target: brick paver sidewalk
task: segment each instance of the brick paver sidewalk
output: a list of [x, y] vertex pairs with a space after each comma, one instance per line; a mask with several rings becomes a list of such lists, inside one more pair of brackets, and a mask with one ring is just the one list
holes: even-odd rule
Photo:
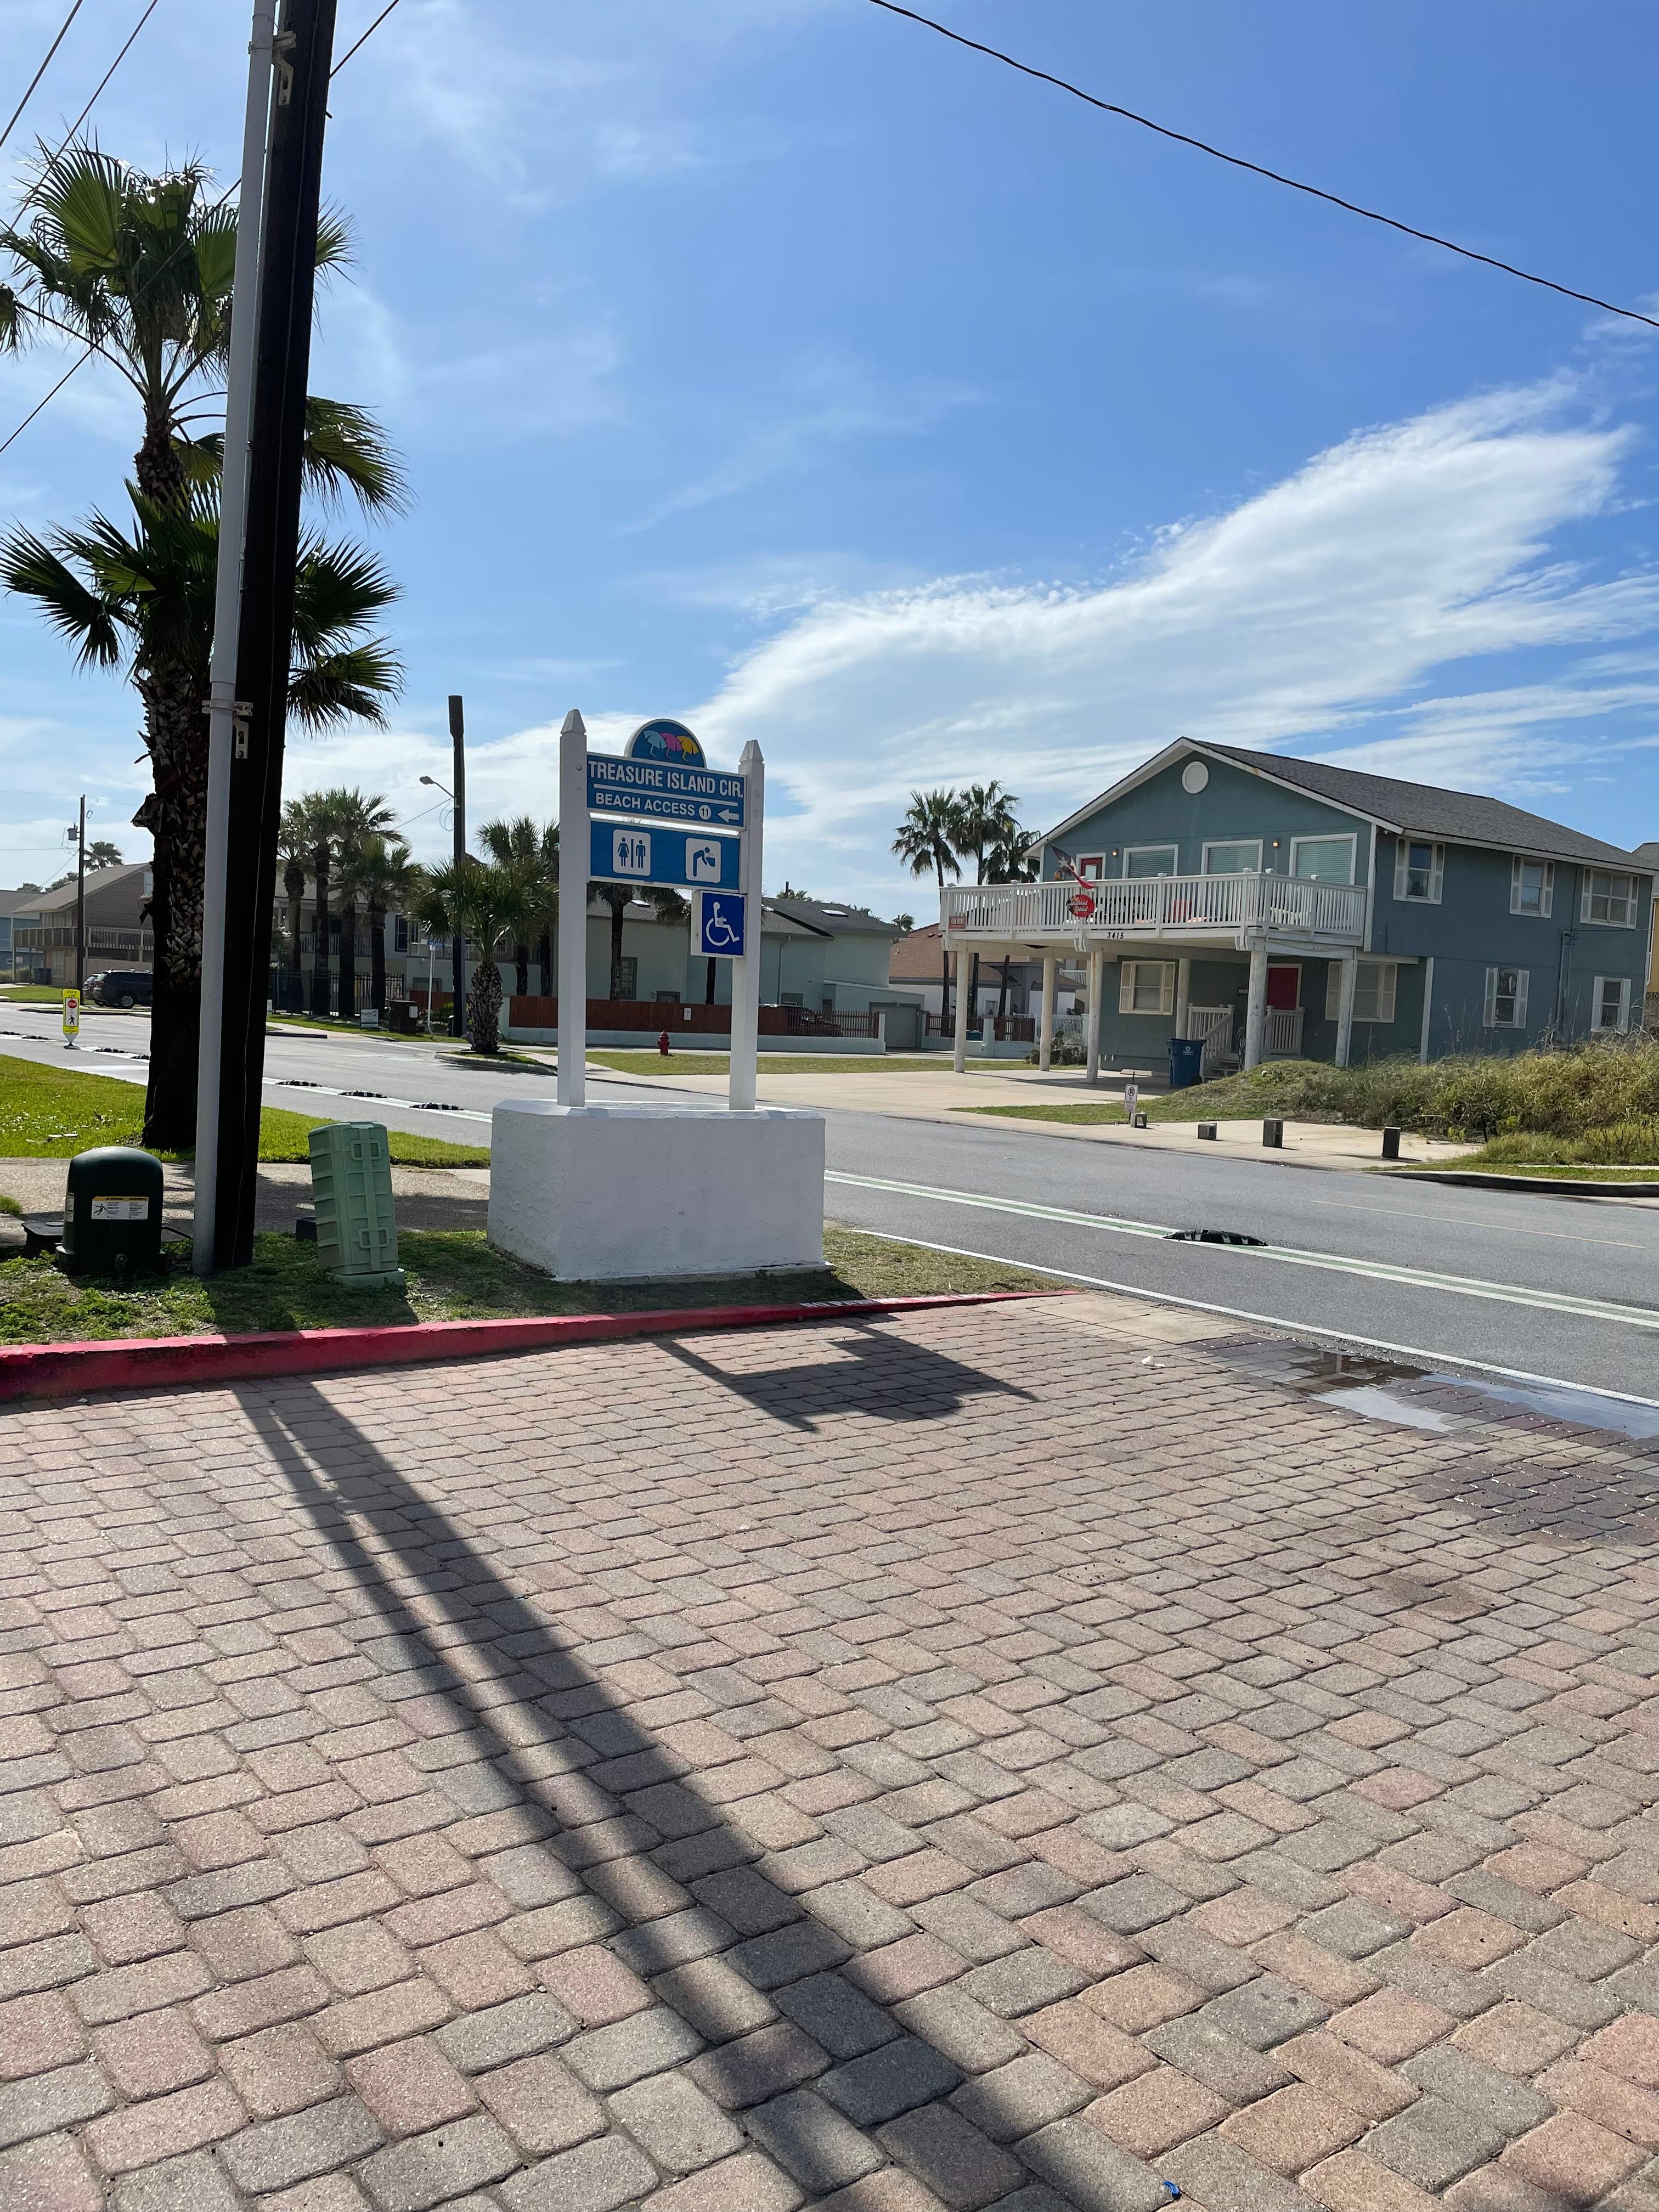
[[1654, 1450], [1524, 1417], [1443, 1434], [1362, 1421], [1240, 1370], [1211, 1322], [1086, 1299], [589, 1349], [459, 1367], [14, 1410], [0, 1424], [0, 2205], [8, 2212], [362, 2211], [661, 2212], [1153, 2211], [1176, 2194], [1207, 2212], [1549, 2212], [1659, 2209], [1659, 1647]]

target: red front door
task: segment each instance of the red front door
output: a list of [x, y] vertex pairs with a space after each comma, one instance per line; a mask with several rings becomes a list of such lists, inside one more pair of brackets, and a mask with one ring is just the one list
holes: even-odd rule
[[1298, 963], [1280, 965], [1270, 963], [1267, 969], [1267, 1004], [1269, 1009], [1279, 1011], [1294, 1011], [1300, 1004], [1300, 968]]

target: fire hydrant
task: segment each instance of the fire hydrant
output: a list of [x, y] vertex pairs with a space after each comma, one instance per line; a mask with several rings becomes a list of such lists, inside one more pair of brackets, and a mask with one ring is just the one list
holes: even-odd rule
[[671, 1043], [668, 1031], [665, 1028], [659, 1036], [658, 1048], [659, 1053], [665, 1059], [669, 1056], [671, 1050]]

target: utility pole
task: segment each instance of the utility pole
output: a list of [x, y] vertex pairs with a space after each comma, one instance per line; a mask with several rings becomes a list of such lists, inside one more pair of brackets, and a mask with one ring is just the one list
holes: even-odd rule
[[[466, 817], [464, 707], [462, 695], [449, 695], [447, 705], [453, 757], [453, 859], [458, 869], [466, 856]], [[452, 1035], [459, 1039], [465, 1035], [465, 933], [458, 927], [453, 932], [453, 1005], [452, 1017]]]
[[84, 793], [80, 797], [77, 836], [77, 875], [75, 953], [76, 957], [76, 989], [78, 995], [84, 996], [86, 939], [85, 917], [85, 859], [86, 799]]
[[233, 766], [237, 637], [240, 608], [249, 441], [257, 341], [260, 250], [276, 0], [254, 0], [233, 283], [233, 319], [228, 357], [214, 632], [210, 668], [209, 763], [204, 863], [192, 1255], [196, 1273], [207, 1273], [214, 1263], [224, 1003], [224, 965], [230, 788]]
[[242, 600], [238, 633], [235, 696], [249, 708], [246, 741], [239, 731], [233, 750], [227, 849], [238, 856], [235, 895], [226, 901], [223, 1055], [219, 1105], [213, 1265], [241, 1266], [252, 1261], [270, 957], [301, 496], [305, 427], [326, 103], [335, 21], [335, 0], [283, 0], [278, 33], [258, 286], [258, 323], [249, 458]]

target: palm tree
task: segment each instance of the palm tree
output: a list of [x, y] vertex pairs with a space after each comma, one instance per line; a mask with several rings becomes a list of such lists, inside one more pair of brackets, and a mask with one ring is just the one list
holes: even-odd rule
[[[1010, 816], [1006, 833], [987, 851], [983, 865], [983, 880], [994, 884], [1022, 884], [1036, 880], [1036, 860], [1030, 849], [1033, 841], [1031, 833], [1021, 828]], [[1012, 961], [1011, 954], [1001, 962], [996, 1019], [1000, 1023], [1006, 1016]]]
[[[188, 1151], [194, 1142], [204, 819], [179, 796], [193, 775], [213, 619], [218, 538], [216, 503], [210, 488], [198, 488], [184, 508], [164, 507], [133, 491], [134, 526], [126, 532], [98, 513], [82, 525], [37, 533], [18, 527], [0, 538], [0, 584], [30, 599], [74, 650], [80, 666], [125, 667], [144, 704], [157, 787], [140, 817], [157, 835], [150, 911], [155, 944], [155, 998], [143, 1142], [150, 1148]], [[319, 731], [351, 718], [383, 721], [383, 702], [398, 690], [398, 667], [386, 644], [368, 628], [396, 595], [380, 564], [360, 548], [329, 544], [308, 532], [300, 549], [288, 713], [303, 726]], [[319, 845], [319, 921], [326, 960], [326, 847]]]
[[[987, 882], [986, 854], [1018, 834], [1013, 811], [1019, 801], [994, 778], [988, 784], [967, 786], [957, 796], [953, 842], [960, 856], [975, 860], [976, 884]], [[980, 956], [976, 950], [971, 959], [969, 1013], [978, 1014]]]
[[307, 863], [312, 856], [313, 842], [307, 799], [290, 799], [283, 804], [279, 827], [277, 853], [288, 906], [289, 945], [287, 966], [290, 975], [297, 980], [301, 969], [302, 907]]
[[[14, 222], [0, 230], [0, 353], [66, 337], [94, 350], [135, 392], [142, 422], [133, 487], [145, 560], [195, 564], [218, 476], [220, 439], [191, 433], [212, 416], [228, 348], [236, 215], [211, 198], [210, 173], [194, 161], [152, 176], [78, 141], [38, 161]], [[132, 653], [131, 674], [141, 697], [154, 787], [133, 821], [154, 837], [149, 918], [155, 944], [153, 1045], [143, 1141], [155, 1147], [187, 1150], [193, 1141], [207, 761], [206, 692], [213, 597], [210, 560], [200, 620], [144, 622]], [[327, 498], [349, 488], [367, 514], [382, 514], [402, 504], [402, 483], [382, 434], [361, 410], [313, 397], [306, 406], [307, 487]], [[345, 702], [354, 692], [384, 697], [394, 665], [383, 647], [365, 641], [378, 664], [367, 684], [346, 679], [336, 647], [322, 652], [295, 637], [293, 711], [319, 727], [358, 710]], [[338, 639], [362, 626], [349, 611], [368, 570], [386, 601], [391, 590], [367, 556], [333, 551], [351, 580], [345, 606], [331, 607], [315, 573], [309, 607]], [[344, 226], [330, 217], [319, 237], [319, 265], [336, 268], [347, 258]], [[45, 611], [80, 650], [84, 634], [77, 612], [65, 623], [53, 610], [56, 580], [43, 599]], [[117, 535], [98, 515], [69, 538]], [[81, 659], [119, 659], [100, 650]]]
[[524, 878], [527, 896], [526, 918], [514, 947], [517, 996], [528, 997], [532, 933], [535, 933], [544, 994], [550, 964], [549, 938], [557, 915], [557, 823], [550, 822], [540, 826], [527, 814], [510, 822], [497, 819], [483, 825], [478, 836], [495, 864], [517, 870]]
[[[83, 141], [74, 141], [35, 163], [16, 222], [0, 229], [0, 252], [10, 259], [10, 283], [0, 283], [0, 351], [66, 337], [93, 349], [131, 386], [140, 403], [144, 433], [134, 462], [139, 491], [159, 504], [182, 505], [192, 470], [189, 423], [213, 413], [211, 387], [228, 362], [237, 218], [235, 210], [210, 198], [211, 173], [195, 161], [161, 174], [149, 174]], [[368, 424], [357, 410], [313, 401], [322, 412], [315, 427], [335, 448], [326, 474], [350, 481], [370, 508], [397, 503], [401, 492], [394, 464], [373, 425], [370, 453], [355, 453], [352, 426]], [[330, 216], [319, 228], [318, 267], [337, 269], [349, 258], [347, 228]]]
[[413, 861], [408, 848], [399, 838], [389, 839], [373, 830], [361, 838], [344, 862], [345, 878], [353, 900], [360, 896], [366, 906], [370, 929], [371, 999], [378, 1018], [384, 1024], [386, 1007], [386, 924], [388, 912], [395, 908], [406, 914], [423, 887], [422, 872]]
[[472, 1051], [483, 1055], [498, 1053], [501, 981], [495, 957], [504, 939], [525, 926], [529, 895], [517, 870], [485, 863], [469, 854], [428, 874], [417, 908], [428, 924], [472, 941], [481, 956], [471, 975], [465, 1013]]
[[[961, 871], [957, 848], [957, 796], [951, 789], [937, 789], [926, 793], [914, 790], [891, 849], [907, 863], [914, 877], [935, 872], [941, 899], [947, 871], [952, 878], [959, 878]], [[941, 931], [941, 1021], [948, 1027], [950, 1013], [950, 951]]]
[[396, 827], [396, 816], [380, 794], [365, 794], [359, 789], [337, 787], [322, 795], [321, 805], [330, 827], [342, 892], [338, 994], [339, 1018], [349, 1024], [356, 1019], [356, 925], [360, 888], [356, 865], [365, 841]]

